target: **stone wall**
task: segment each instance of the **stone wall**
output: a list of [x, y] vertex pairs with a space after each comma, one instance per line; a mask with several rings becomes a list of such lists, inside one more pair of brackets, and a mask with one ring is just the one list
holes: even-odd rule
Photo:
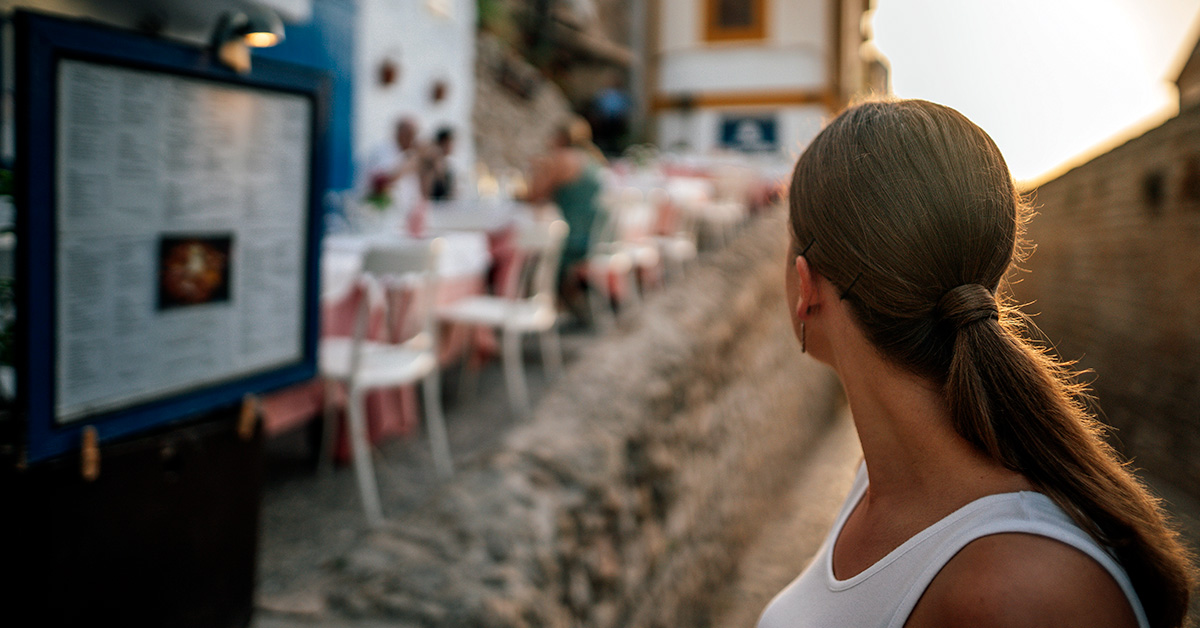
[[540, 405], [531, 421], [513, 431], [496, 453], [462, 470], [431, 505], [367, 535], [336, 564], [330, 607], [342, 615], [382, 617], [410, 625], [658, 627], [704, 624], [713, 594], [732, 574], [743, 546], [752, 539], [789, 479], [797, 459], [831, 419], [840, 392], [832, 373], [799, 353], [783, 303], [782, 278], [784, 248], [782, 218], [778, 212], [753, 222], [728, 248], [701, 259], [687, 276], [646, 303], [642, 312], [609, 339], [582, 355]]
[[1036, 189], [1037, 215], [1029, 226], [1029, 236], [1037, 248], [1026, 265], [1032, 273], [1019, 273], [1015, 293], [1021, 302], [1035, 301], [1025, 311], [1041, 313], [1034, 319], [1063, 358], [1079, 360], [1079, 367], [1092, 370], [1093, 387], [1105, 420], [1118, 428], [1117, 442], [1142, 467], [1200, 496], [1200, 343], [1200, 108], [1192, 107], [1158, 127]]
[[545, 152], [553, 130], [572, 114], [570, 104], [560, 89], [492, 34], [481, 32], [477, 38], [477, 52], [475, 64], [475, 90], [472, 114], [476, 159], [486, 165], [493, 174], [501, 174], [506, 170], [527, 171], [532, 158]]

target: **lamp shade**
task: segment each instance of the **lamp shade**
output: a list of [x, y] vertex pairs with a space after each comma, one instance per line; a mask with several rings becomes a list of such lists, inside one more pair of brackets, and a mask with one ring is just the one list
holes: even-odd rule
[[250, 5], [241, 10], [224, 12], [220, 17], [212, 33], [211, 48], [216, 58], [226, 65], [242, 73], [248, 72], [250, 68], [250, 56], [248, 47], [267, 47], [276, 45], [284, 40], [284, 27], [282, 21], [274, 11], [266, 7], [258, 5]]
[[241, 10], [225, 12], [221, 15], [213, 32], [211, 44], [214, 50], [231, 41], [238, 41], [252, 47], [266, 47], [273, 46], [284, 40], [285, 33], [282, 21], [272, 9], [258, 5], [251, 5]]
[[251, 5], [244, 10], [246, 21], [243, 29], [240, 33], [247, 45], [254, 47], [268, 47], [276, 45], [284, 40], [285, 33], [282, 21], [276, 12], [268, 8], [257, 5]]

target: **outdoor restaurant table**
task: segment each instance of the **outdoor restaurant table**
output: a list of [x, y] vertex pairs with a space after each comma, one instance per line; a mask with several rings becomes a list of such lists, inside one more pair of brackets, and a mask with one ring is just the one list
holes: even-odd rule
[[523, 201], [501, 198], [452, 200], [430, 203], [427, 220], [429, 232], [438, 235], [448, 235], [459, 232], [482, 233], [486, 234], [489, 252], [493, 262], [488, 284], [494, 286], [507, 285], [508, 273], [518, 267], [516, 244], [516, 233], [518, 225], [527, 224], [537, 220], [537, 213], [556, 210], [541, 210]]
[[499, 198], [437, 201], [429, 203], [428, 220], [430, 230], [435, 233], [456, 232], [483, 232], [493, 234], [504, 231], [518, 222], [530, 219], [535, 211], [532, 206], [521, 201]]
[[[321, 336], [350, 336], [353, 332], [355, 313], [362, 298], [379, 299], [383, 294], [369, 295], [359, 280], [364, 255], [372, 246], [405, 243], [416, 239], [398, 233], [340, 234], [327, 236], [322, 243], [321, 277]], [[493, 263], [489, 234], [481, 231], [447, 231], [436, 235], [446, 241], [436, 267], [438, 277], [437, 304], [445, 304], [486, 290], [487, 274]], [[316, 417], [323, 411], [325, 387], [319, 378], [263, 397], [261, 405], [265, 431], [268, 436], [281, 433]], [[372, 441], [409, 432], [416, 424], [418, 414], [415, 394], [411, 386], [371, 393], [367, 401], [368, 431]], [[439, 356], [443, 365], [458, 355], [466, 343], [465, 329], [442, 329], [439, 335]], [[344, 391], [335, 386], [338, 397], [332, 401], [337, 408], [345, 407]], [[345, 456], [343, 441], [337, 447], [339, 460]], [[384, 332], [377, 324], [372, 331], [376, 337]], [[488, 344], [490, 338], [475, 338], [476, 343]]]

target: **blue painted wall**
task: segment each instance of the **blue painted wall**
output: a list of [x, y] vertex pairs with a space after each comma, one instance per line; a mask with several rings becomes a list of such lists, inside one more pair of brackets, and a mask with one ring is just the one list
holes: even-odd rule
[[285, 41], [276, 47], [255, 50], [253, 55], [326, 70], [333, 79], [326, 181], [329, 190], [340, 190], [352, 187], [354, 179], [353, 164], [353, 111], [354, 37], [357, 9], [355, 0], [314, 0], [312, 20], [305, 24], [287, 24]]

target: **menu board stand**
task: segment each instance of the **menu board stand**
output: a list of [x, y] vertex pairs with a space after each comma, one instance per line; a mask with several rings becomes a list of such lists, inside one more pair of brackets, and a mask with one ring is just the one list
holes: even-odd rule
[[318, 251], [330, 81], [322, 71], [263, 59], [245, 76], [218, 65], [203, 48], [97, 24], [18, 10], [13, 14], [16, 238], [16, 403], [0, 417], [0, 569], [7, 577], [0, 591], [6, 626], [231, 627], [247, 626], [252, 612], [262, 475], [262, 435], [247, 398], [315, 377], [318, 322]]
[[6, 515], [0, 518], [0, 536], [6, 545], [0, 601], [6, 625], [56, 627], [97, 626], [197, 628], [243, 628], [249, 624], [252, 612], [262, 478], [262, 436], [259, 428], [249, 440], [238, 434], [239, 408], [233, 407], [206, 415], [189, 424], [101, 447], [99, 475], [90, 482], [82, 476], [78, 457], [64, 457], [21, 471], [10, 468], [0, 469], [0, 490]]

